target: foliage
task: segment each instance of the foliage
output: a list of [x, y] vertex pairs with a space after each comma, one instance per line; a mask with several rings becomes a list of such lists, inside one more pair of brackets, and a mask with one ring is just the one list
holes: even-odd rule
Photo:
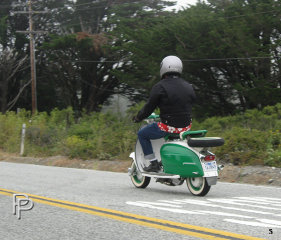
[[[88, 112], [98, 111], [111, 95], [117, 93], [125, 95], [135, 102], [146, 99], [151, 88], [159, 79], [159, 64], [162, 58], [168, 55], [177, 55], [184, 60], [183, 77], [193, 84], [198, 97], [194, 112], [196, 118], [205, 119], [212, 116], [228, 115], [255, 108], [260, 109], [268, 105], [273, 105], [281, 101], [280, 64], [280, 1], [272, 0], [254, 0], [200, 1], [178, 13], [165, 11], [165, 6], [174, 4], [161, 0], [144, 0], [140, 1], [120, 0], [116, 1], [108, 0], [93, 1], [83, 0], [42, 0], [33, 2], [33, 10], [48, 10], [52, 14], [33, 14], [34, 30], [45, 30], [50, 34], [36, 35], [37, 91], [39, 111], [51, 112], [53, 108], [64, 109], [71, 105], [77, 117], [84, 108]], [[13, 66], [30, 53], [28, 35], [16, 32], [28, 30], [28, 18], [26, 14], [12, 14], [12, 12], [23, 11], [28, 2], [13, 0], [1, 0], [0, 5], [0, 49], [17, 54]], [[1, 104], [9, 107], [1, 107], [2, 112], [19, 108], [31, 109], [31, 89], [28, 85], [30, 78], [30, 70], [28, 65], [16, 72], [8, 85], [8, 91], [0, 90]], [[0, 86], [7, 86], [7, 77], [1, 77]], [[5, 62], [1, 61], [0, 68], [7, 70]]]
[[[151, 0], [140, 1], [120, 0], [116, 1], [108, 0], [93, 1], [83, 0], [62, 0], [58, 1], [52, 0], [41, 0], [32, 2], [32, 9], [40, 12], [32, 15], [35, 31], [45, 31], [49, 34], [35, 34], [35, 46], [37, 81], [38, 111], [50, 111], [56, 107], [62, 109], [71, 106], [78, 115], [84, 108], [89, 112], [98, 111], [111, 95], [118, 93], [124, 93], [126, 88], [124, 84], [120, 85], [120, 81], [112, 72], [119, 63], [119, 58], [113, 59], [110, 36], [118, 21], [106, 21], [113, 15], [125, 14], [129, 17], [137, 16], [140, 10], [146, 8], [146, 12], [159, 11], [165, 6], [172, 4], [161, 0]], [[28, 28], [28, 15], [12, 12], [27, 11], [27, 1], [3, 0], [0, 3], [0, 50], [7, 49], [11, 52], [19, 53], [17, 62], [24, 56], [29, 56], [29, 43], [27, 34], [17, 33], [18, 29], [25, 32]], [[0, 95], [3, 99], [0, 104], [4, 105], [20, 93], [12, 107], [1, 107], [2, 112], [12, 109], [22, 108], [31, 109], [31, 87], [22, 88], [29, 83], [30, 75], [30, 69], [27, 65], [22, 72], [15, 77], [16, 84], [5, 91], [0, 89]], [[0, 62], [0, 69], [6, 69], [6, 65]], [[47, 14], [40, 13], [42, 10], [50, 12]], [[4, 85], [1, 77], [0, 86]], [[130, 93], [134, 92], [130, 88]]]
[[119, 40], [116, 45], [118, 56], [121, 53], [126, 64], [115, 71], [116, 76], [126, 83], [140, 90], [140, 95], [145, 98], [153, 85], [159, 80], [159, 64], [165, 55], [176, 55], [183, 59], [184, 65], [183, 77], [193, 84], [198, 97], [196, 106], [194, 110], [194, 116], [204, 119], [209, 116], [234, 114], [247, 109], [261, 108], [281, 101], [280, 76], [280, 10], [280, 1], [269, 0], [239, 1], [211, 1], [201, 2], [174, 15], [164, 14], [158, 15], [156, 19], [137, 21], [137, 19], [122, 19], [114, 33]]
[[219, 158], [223, 158], [227, 162], [231, 162], [235, 164], [242, 164], [256, 165], [260, 164], [261, 166], [264, 162], [264, 159], [268, 156], [266, 151], [268, 142], [266, 141], [269, 136], [268, 132], [264, 132], [254, 129], [248, 129], [235, 127], [230, 130], [225, 131], [223, 135], [226, 143], [223, 147], [217, 149], [216, 152]]
[[22, 123], [26, 123], [26, 133], [25, 154], [36, 156], [62, 154], [75, 158], [94, 158], [105, 159], [128, 158], [128, 152], [133, 150], [138, 125], [131, 123], [131, 118], [126, 118], [120, 119], [120, 116], [107, 113], [94, 113], [90, 115], [83, 114], [76, 122], [74, 120], [75, 112], [70, 108], [62, 110], [54, 109], [51, 113], [41, 112], [33, 116], [29, 112], [23, 111], [18, 114], [9, 112], [4, 115], [0, 115], [0, 148], [6, 151], [13, 152], [19, 152]]
[[[42, 49], [47, 55], [46, 63], [51, 62], [50, 67], [44, 71], [52, 80], [56, 90], [54, 93], [58, 102], [58, 107], [63, 108], [70, 106], [75, 110], [80, 112], [82, 108], [86, 108], [87, 112], [97, 111], [100, 107], [114, 92], [114, 88], [118, 86], [118, 82], [115, 77], [108, 76], [113, 64], [103, 64], [99, 63], [101, 58], [106, 58], [107, 54], [102, 47], [106, 44], [107, 40], [102, 34], [95, 34], [79, 33], [77, 34], [62, 36], [52, 35], [50, 39], [43, 44]], [[74, 61], [73, 59], [78, 59]]]
[[[36, 56], [38, 108], [40, 112], [33, 116], [27, 111], [23, 110], [17, 115], [11, 112], [0, 115], [0, 147], [7, 151], [17, 152], [22, 122], [27, 124], [26, 140], [26, 155], [41, 155], [64, 154], [74, 157], [108, 159], [123, 158], [132, 150], [138, 125], [133, 125], [129, 122], [144, 103], [132, 107], [125, 118], [109, 114], [98, 113], [101, 107], [111, 95], [117, 92], [126, 95], [135, 102], [146, 99], [151, 88], [159, 79], [159, 64], [162, 58], [168, 55], [177, 55], [184, 60], [183, 77], [193, 84], [198, 98], [193, 113], [194, 118], [193, 129], [205, 128], [209, 130], [209, 135], [225, 136], [226, 143], [223, 147], [216, 149], [218, 156], [227, 161], [242, 164], [262, 163], [273, 166], [280, 166], [280, 104], [281, 100], [280, 39], [280, 1], [272, 0], [254, 0], [200, 1], [195, 5], [177, 13], [164, 11], [163, 7], [174, 4], [160, 0], [144, 0], [140, 1], [120, 0], [115, 1], [109, 0], [92, 1], [86, 0], [42, 0], [33, 2], [33, 10], [48, 10], [53, 14], [34, 14], [34, 30], [46, 30], [50, 33], [36, 36]], [[17, 30], [28, 30], [28, 19], [26, 14], [12, 14], [13, 11], [22, 11], [27, 2], [14, 0], [2, 0], [0, 4], [0, 109], [3, 113], [10, 109], [24, 108], [29, 110], [31, 105], [30, 70], [25, 61], [29, 53], [29, 42], [26, 34], [17, 33]]]
[[[93, 113], [89, 115], [84, 113], [80, 118], [75, 120], [75, 112], [70, 108], [62, 110], [55, 109], [49, 114], [42, 112], [33, 116], [27, 111], [22, 111], [18, 114], [11, 112], [0, 115], [0, 148], [9, 152], [19, 152], [21, 129], [23, 123], [27, 123], [25, 154], [32, 156], [66, 155], [73, 158], [109, 160], [120, 159], [128, 159], [130, 152], [134, 151], [137, 131], [141, 124], [135, 124], [131, 122], [131, 119], [144, 103], [131, 107], [126, 117], [122, 118], [116, 115], [108, 113]], [[208, 129], [208, 136], [219, 136], [225, 138], [225, 145], [214, 150], [219, 159], [236, 164], [258, 164], [281, 167], [281, 134], [280, 130], [281, 122], [281, 104], [276, 104], [278, 105], [266, 107], [260, 111], [256, 110], [249, 110], [242, 114], [224, 117], [215, 117], [209, 118], [201, 122], [194, 120], [192, 130], [204, 129]]]
[[21, 115], [17, 115], [13, 112], [9, 112], [4, 115], [0, 113], [0, 148], [10, 152], [18, 152], [19, 150], [20, 136], [22, 125], [22, 124], [25, 120], [25, 118]]
[[[8, 15], [7, 8], [5, 8], [0, 10], [0, 110], [3, 114], [8, 110], [12, 109], [18, 99], [20, 94], [26, 86], [27, 80], [21, 77], [26, 73], [26, 69], [27, 57], [24, 53], [23, 46], [26, 42], [25, 39], [18, 37], [13, 28], [11, 27], [14, 23]], [[4, 1], [6, 4], [10, 1]]]
[[193, 122], [193, 129], [208, 129], [208, 136], [222, 136], [225, 140], [225, 145], [215, 149], [217, 156], [221, 159], [227, 162], [231, 162], [235, 164], [263, 164], [271, 166], [277, 166], [281, 167], [281, 157], [280, 153], [281, 145], [281, 135], [280, 131], [281, 123], [281, 103], [279, 103], [274, 106], [267, 106], [261, 110], [251, 109], [253, 110], [248, 110], [244, 113], [231, 116], [221, 117], [215, 117], [209, 118], [202, 122]]

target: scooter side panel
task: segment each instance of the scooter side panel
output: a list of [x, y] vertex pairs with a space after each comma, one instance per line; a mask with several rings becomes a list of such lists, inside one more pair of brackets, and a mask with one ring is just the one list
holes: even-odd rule
[[161, 150], [161, 157], [164, 170], [165, 173], [173, 174], [177, 174], [181, 176], [182, 177], [196, 177], [203, 176], [204, 174], [200, 161], [196, 153], [195, 153], [186, 147], [179, 144], [177, 144], [167, 143], [162, 146]]

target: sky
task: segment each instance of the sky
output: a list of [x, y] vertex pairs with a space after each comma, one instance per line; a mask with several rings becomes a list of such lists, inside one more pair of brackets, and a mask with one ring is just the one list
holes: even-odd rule
[[198, 0], [177, 0], [177, 4], [176, 7], [170, 8], [172, 9], [176, 9], [178, 10], [182, 8], [183, 7], [187, 7], [189, 3], [190, 4], [195, 5], [197, 1]]
[[182, 6], [186, 6], [188, 4], [194, 4], [198, 1], [196, 0], [178, 0], [177, 3], [178, 1], [178, 5]]

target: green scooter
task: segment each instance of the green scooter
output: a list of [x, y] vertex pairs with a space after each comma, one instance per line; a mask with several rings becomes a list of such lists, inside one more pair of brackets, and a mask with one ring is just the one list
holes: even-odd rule
[[[180, 134], [170, 134], [164, 138], [155, 140], [151, 140], [154, 152], [158, 160], [161, 167], [161, 171], [156, 173], [152, 172], [146, 172], [142, 169], [150, 163], [144, 159], [143, 151], [138, 140], [136, 144], [135, 151], [130, 154], [130, 156], [133, 160], [131, 167], [127, 170], [135, 187], [140, 188], [145, 188], [149, 185], [151, 178], [155, 178], [157, 182], [172, 186], [182, 185], [186, 179], [188, 189], [193, 195], [200, 196], [205, 196], [209, 191], [212, 185], [217, 184], [218, 172], [223, 166], [218, 167], [216, 161], [215, 155], [208, 150], [211, 147], [216, 147], [224, 145], [224, 139], [217, 137], [205, 137], [207, 130], [199, 130], [197, 131], [187, 131]], [[151, 115], [146, 121], [151, 123], [159, 119], [159, 115]]]

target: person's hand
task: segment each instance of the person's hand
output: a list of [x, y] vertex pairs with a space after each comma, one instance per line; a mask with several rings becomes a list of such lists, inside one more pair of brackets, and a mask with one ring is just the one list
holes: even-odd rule
[[140, 120], [136, 117], [138, 116], [134, 116], [132, 119], [133, 122], [136, 123], [140, 122]]

